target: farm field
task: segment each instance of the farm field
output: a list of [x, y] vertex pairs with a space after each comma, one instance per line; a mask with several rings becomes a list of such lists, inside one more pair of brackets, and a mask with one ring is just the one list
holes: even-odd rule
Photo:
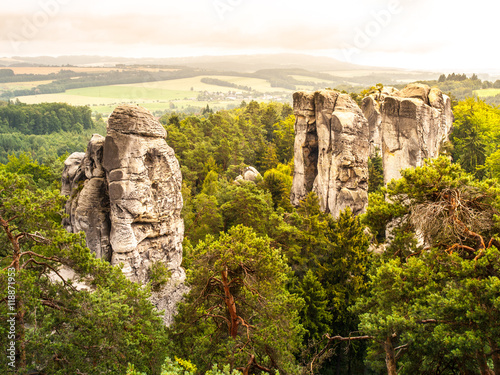
[[196, 92], [185, 90], [179, 90], [156, 87], [148, 87], [143, 84], [138, 84], [136, 85], [115, 85], [91, 87], [67, 90], [64, 94], [88, 97], [92, 99], [94, 104], [96, 99], [105, 98], [119, 100], [137, 100], [141, 101], [158, 100], [168, 100], [189, 99], [196, 98]]
[[277, 87], [272, 87], [270, 83], [264, 79], [240, 76], [209, 75], [211, 76], [200, 76], [182, 79], [154, 82], [142, 84], [135, 84], [138, 85], [147, 85], [151, 84], [160, 87], [166, 87], [172, 89], [189, 89], [193, 86], [194, 91], [228, 92], [231, 91], [241, 91], [241, 90], [234, 88], [208, 84], [201, 82], [201, 78], [214, 78], [232, 83], [238, 85], [251, 87], [254, 91], [271, 93], [274, 92], [293, 92], [293, 90]]
[[[275, 87], [271, 87], [270, 83], [263, 79], [234, 76], [198, 76], [189, 78], [143, 83], [115, 85], [80, 88], [68, 90], [64, 93], [46, 94], [23, 96], [16, 98], [23, 102], [29, 104], [48, 102], [63, 102], [74, 105], [89, 105], [94, 112], [109, 114], [118, 104], [138, 104], [152, 110], [180, 110], [190, 107], [204, 108], [208, 103], [211, 108], [225, 109], [229, 105], [239, 105], [242, 99], [232, 100], [225, 100], [197, 101], [198, 94], [205, 91], [227, 93], [241, 90], [234, 88], [202, 83], [201, 78], [209, 77], [227, 81], [239, 85], [248, 86], [259, 92], [272, 94], [277, 93], [293, 95], [294, 90]], [[311, 89], [311, 87], [304, 86], [297, 89]], [[243, 91], [244, 96], [252, 94]], [[258, 100], [266, 101], [265, 97]]]
[[500, 89], [492, 88], [488, 89], [475, 90], [474, 93], [475, 94], [479, 97], [488, 97], [495, 96], [499, 94], [500, 94]]
[[38, 85], [51, 83], [53, 81], [47, 80], [43, 80], [45, 81], [38, 81], [18, 82], [14, 82], [0, 83], [0, 91], [5, 90], [26, 89], [27, 89], [38, 86]]

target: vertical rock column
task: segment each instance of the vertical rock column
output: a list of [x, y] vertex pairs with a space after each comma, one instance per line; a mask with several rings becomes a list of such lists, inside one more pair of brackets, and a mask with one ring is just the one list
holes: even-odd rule
[[94, 135], [88, 145], [86, 153], [73, 153], [65, 162], [62, 181], [62, 194], [69, 196], [66, 206], [67, 217], [63, 223], [69, 232], [85, 231], [87, 246], [100, 258], [110, 261], [112, 265], [123, 264], [123, 272], [132, 281], [147, 283], [151, 278], [150, 270], [154, 262], [164, 263], [170, 274], [170, 279], [160, 290], [153, 292], [151, 299], [159, 310], [164, 310], [164, 320], [167, 325], [172, 322], [176, 304], [187, 290], [184, 285], [185, 273], [181, 266], [184, 225], [181, 215], [182, 204], [180, 167], [172, 149], [165, 142], [166, 132], [149, 111], [137, 106], [119, 106], [115, 110], [108, 120], [107, 136]]
[[400, 171], [405, 168], [422, 166], [425, 158], [435, 158], [439, 155], [440, 147], [443, 141], [447, 140], [453, 121], [450, 99], [438, 89], [421, 84], [410, 84], [400, 91], [394, 89], [369, 95], [363, 101], [363, 111], [370, 124], [372, 144], [380, 149], [383, 162], [385, 184], [401, 177]]
[[131, 280], [142, 281], [147, 279], [150, 266], [156, 261], [165, 262], [170, 270], [179, 270], [182, 259], [182, 243], [184, 227], [180, 214], [182, 207], [181, 184], [181, 172], [173, 151], [165, 142], [166, 132], [148, 111], [139, 107], [122, 106], [115, 109], [108, 121], [107, 135], [104, 143], [103, 166], [106, 172], [109, 190], [111, 231], [110, 241], [113, 252], [111, 260], [112, 264], [124, 263], [123, 271]]
[[294, 206], [298, 206], [299, 204], [313, 188], [314, 181], [317, 175], [318, 147], [318, 139], [316, 129], [316, 123], [314, 99], [314, 93], [308, 92], [296, 92], [293, 96], [293, 105], [295, 118], [294, 165], [294, 170], [293, 185], [291, 191], [291, 202]]
[[341, 210], [349, 206], [355, 215], [364, 212], [367, 204], [367, 188], [369, 145], [368, 141], [369, 131], [368, 123], [358, 106], [349, 95], [343, 94], [330, 90], [323, 90], [314, 93], [304, 92], [298, 92], [294, 94], [294, 112], [296, 117], [295, 130], [294, 163], [295, 167], [291, 198], [292, 204], [297, 205], [310, 191], [314, 191], [318, 196], [321, 208], [325, 212], [330, 212], [335, 218]]

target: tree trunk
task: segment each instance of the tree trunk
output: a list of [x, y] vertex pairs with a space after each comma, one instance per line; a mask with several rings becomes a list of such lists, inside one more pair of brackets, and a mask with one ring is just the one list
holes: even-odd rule
[[[23, 371], [26, 367], [26, 359], [25, 336], [24, 318], [25, 314], [23, 302], [18, 299], [16, 292], [15, 307], [16, 305], [16, 336], [19, 349], [19, 353], [17, 355], [17, 362], [16, 366], [17, 370]], [[12, 260], [12, 268], [14, 268], [16, 273], [16, 277], [19, 277], [20, 265], [20, 257], [21, 251], [19, 243], [19, 239], [24, 235], [15, 235], [10, 231], [9, 222], [0, 217], [0, 224], [4, 229], [9, 240], [13, 248]], [[18, 284], [16, 279], [16, 289]]]
[[495, 375], [500, 375], [500, 349], [496, 343], [495, 341], [490, 339], [489, 342], [492, 353], [491, 357], [493, 362], [494, 372]]
[[228, 279], [228, 273], [227, 268], [225, 270], [221, 271], [221, 275], [225, 297], [225, 301], [230, 317], [230, 322], [229, 333], [234, 339], [237, 335], [239, 323], [239, 318], [236, 311], [236, 307], [234, 298], [230, 291]]
[[480, 374], [483, 375], [494, 375], [493, 371], [490, 369], [487, 363], [486, 355], [481, 351], [478, 351], [476, 354], [477, 359], [480, 370]]
[[387, 337], [386, 341], [385, 341], [383, 346], [386, 353], [386, 360], [385, 358], [387, 370], [388, 375], [397, 375], [396, 359], [395, 357], [394, 348], [392, 343], [392, 339], [391, 337]]

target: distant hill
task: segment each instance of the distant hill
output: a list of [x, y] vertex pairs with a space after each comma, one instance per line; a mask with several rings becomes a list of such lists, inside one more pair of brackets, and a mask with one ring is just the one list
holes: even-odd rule
[[165, 58], [132, 58], [101, 56], [66, 56], [52, 57], [48, 56], [26, 57], [15, 56], [10, 58], [0, 58], [0, 64], [8, 66], [21, 66], [38, 65], [61, 66], [67, 65], [82, 66], [113, 66], [117, 64], [158, 65], [180, 65], [202, 69], [244, 72], [252, 72], [264, 69], [292, 69], [301, 68], [313, 71], [334, 71], [357, 70], [385, 70], [389, 68], [369, 67], [344, 62], [328, 57], [322, 57], [299, 54], [262, 54], [258, 55], [203, 56], [193, 57]]

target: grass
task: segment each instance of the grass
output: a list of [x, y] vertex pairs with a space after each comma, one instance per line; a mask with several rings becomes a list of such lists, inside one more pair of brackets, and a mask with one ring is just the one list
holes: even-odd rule
[[[224, 109], [230, 106], [238, 106], [241, 100], [235, 100], [214, 101], [210, 102], [197, 100], [198, 94], [203, 91], [216, 92], [242, 91], [234, 88], [206, 84], [200, 81], [206, 76], [198, 76], [189, 78], [133, 84], [113, 85], [83, 88], [68, 90], [64, 93], [34, 95], [18, 97], [20, 101], [29, 104], [48, 102], [63, 102], [73, 105], [88, 105], [94, 111], [105, 115], [111, 113], [116, 106], [122, 104], [138, 104], [152, 111], [176, 110], [180, 111], [188, 107], [204, 108], [207, 104], [213, 109]], [[239, 85], [248, 86], [259, 92], [268, 93], [288, 93], [292, 94], [294, 90], [289, 90], [281, 88], [274, 88], [264, 79], [233, 76], [209, 76]]]
[[29, 89], [37, 86], [41, 84], [46, 84], [51, 82], [53, 81], [35, 81], [31, 82], [18, 82], [0, 83], [0, 93], [6, 91], [22, 89]]
[[127, 99], [128, 100], [170, 100], [196, 98], [197, 93], [189, 90], [174, 90], [158, 87], [148, 87], [147, 84], [140, 84], [136, 85], [114, 85], [108, 86], [90, 87], [77, 89], [67, 90], [65, 94], [70, 95], [82, 96], [91, 98], [95, 100], [99, 98], [105, 98], [119, 100]]
[[500, 89], [490, 88], [491, 89], [487, 89], [475, 90], [474, 93], [475, 94], [479, 97], [491, 97], [500, 94]]
[[114, 98], [102, 98], [96, 97], [94, 98], [86, 96], [70, 95], [66, 93], [61, 93], [59, 94], [46, 94], [23, 96], [17, 98], [22, 102], [28, 104], [34, 104], [46, 102], [64, 102], [73, 105], [101, 105], [114, 104], [124, 102], [123, 100]]
[[124, 85], [124, 86], [141, 87], [147, 87], [174, 90], [189, 90], [193, 87], [193, 90], [198, 92], [202, 91], [217, 92], [242, 91], [241, 90], [229, 87], [207, 84], [201, 82], [201, 79], [206, 78], [214, 78], [243, 86], [248, 86], [257, 91], [262, 92], [277, 92], [294, 91], [276, 87], [271, 87], [270, 83], [263, 79], [235, 76], [199, 76], [187, 78], [163, 81]]

